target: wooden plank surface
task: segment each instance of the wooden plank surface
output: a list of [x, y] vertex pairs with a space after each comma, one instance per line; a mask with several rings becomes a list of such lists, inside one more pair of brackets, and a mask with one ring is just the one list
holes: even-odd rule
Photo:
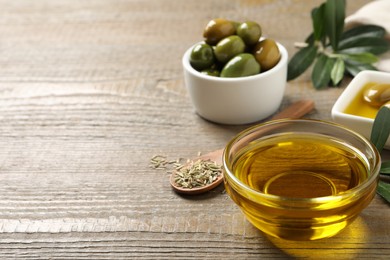
[[[378, 196], [353, 224], [340, 234], [330, 239], [312, 242], [294, 242], [268, 238], [249, 224], [221, 187], [207, 194], [194, 197], [179, 196], [170, 189], [167, 171], [151, 169], [149, 159], [158, 153], [171, 159], [186, 158], [222, 147], [236, 134], [248, 126], [226, 126], [207, 122], [195, 114], [183, 82], [181, 57], [187, 48], [201, 39], [202, 30], [207, 21], [218, 16], [238, 20], [255, 20], [262, 24], [264, 33], [285, 45], [291, 55], [295, 51], [294, 42], [303, 40], [311, 30], [310, 10], [322, 1], [214, 0], [181, 1], [173, 0], [91, 0], [87, 1], [69, 0], [20, 0], [12, 1], [0, 0], [0, 258], [47, 259], [65, 258], [76, 259], [191, 259], [325, 258], [345, 259], [360, 258], [387, 258], [390, 254], [390, 207]], [[317, 109], [307, 117], [329, 120], [331, 107], [350, 79], [345, 80], [341, 87], [318, 91], [313, 89], [307, 74], [288, 84], [282, 107], [302, 98], [315, 99]], [[348, 1], [348, 14], [353, 12], [369, 1]]]

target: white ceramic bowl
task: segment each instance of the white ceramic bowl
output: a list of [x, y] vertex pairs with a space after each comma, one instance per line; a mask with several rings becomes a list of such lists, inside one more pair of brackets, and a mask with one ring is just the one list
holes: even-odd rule
[[244, 77], [232, 78], [222, 78], [205, 75], [195, 70], [189, 63], [189, 59], [193, 46], [186, 51], [183, 57], [182, 61], [184, 69], [184, 80], [194, 107], [198, 114], [205, 119], [218, 123], [227, 124], [243, 124], [252, 123], [266, 118], [276, 112], [280, 105], [283, 98], [287, 79], [287, 71], [288, 53], [284, 46], [278, 43], [278, 47], [281, 53], [281, 58], [277, 65], [271, 69], [256, 75]]
[[[374, 71], [362, 71], [356, 75], [340, 96], [334, 105], [331, 112], [332, 117], [334, 121], [340, 124], [344, 125], [357, 132], [369, 139], [371, 134], [372, 124], [373, 126], [374, 119], [370, 118], [346, 113], [345, 111], [348, 106], [361, 92], [363, 88], [367, 83], [372, 82], [383, 83], [390, 84], [390, 73]], [[386, 143], [385, 148], [389, 149], [390, 145], [390, 137]]]

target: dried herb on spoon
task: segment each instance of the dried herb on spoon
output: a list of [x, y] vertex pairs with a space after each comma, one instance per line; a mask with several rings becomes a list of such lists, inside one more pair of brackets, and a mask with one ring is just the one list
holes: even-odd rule
[[182, 167], [177, 168], [174, 176], [174, 181], [177, 186], [190, 189], [198, 187], [202, 187], [206, 185], [209, 185], [216, 181], [218, 177], [222, 175], [222, 166], [217, 164], [210, 160], [199, 160], [190, 163], [189, 167], [184, 167], [187, 165], [183, 165]]
[[346, 73], [354, 76], [362, 70], [376, 70], [374, 63], [378, 61], [377, 55], [387, 52], [389, 49], [389, 42], [384, 38], [386, 30], [382, 27], [374, 25], [363, 25], [344, 31], [344, 24], [346, 4], [346, 0], [327, 0], [318, 7], [314, 8], [311, 13], [313, 31], [307, 38], [305, 43], [299, 44], [301, 48], [292, 58], [289, 62], [288, 67], [288, 80], [295, 79], [308, 69], [314, 63], [311, 75], [311, 79], [314, 87], [318, 89], [326, 87], [329, 85], [336, 85], [340, 83]]
[[[370, 139], [377, 148], [379, 152], [381, 152], [389, 136], [390, 132], [390, 108], [386, 106], [382, 106], [378, 112], [375, 118]], [[383, 197], [386, 201], [390, 203], [390, 183], [386, 182], [383, 180], [379, 180], [377, 191], [378, 194]], [[390, 160], [382, 163], [380, 171], [380, 175], [390, 175]]]

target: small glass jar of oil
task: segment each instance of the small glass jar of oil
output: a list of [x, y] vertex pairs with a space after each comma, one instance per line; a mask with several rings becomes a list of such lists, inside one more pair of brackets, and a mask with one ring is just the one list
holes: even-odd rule
[[225, 173], [224, 180], [226, 189], [230, 197], [241, 209], [251, 223], [266, 234], [284, 239], [295, 240], [312, 240], [324, 238], [335, 235], [353, 221], [358, 215], [374, 198], [379, 176], [380, 155], [374, 146], [362, 136], [337, 124], [323, 121], [311, 120], [288, 120], [288, 119], [268, 122], [248, 129], [239, 134], [229, 142], [224, 151], [223, 161]]

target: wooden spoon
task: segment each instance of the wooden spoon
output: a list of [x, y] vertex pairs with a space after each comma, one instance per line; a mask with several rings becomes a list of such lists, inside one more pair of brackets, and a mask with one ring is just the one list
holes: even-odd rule
[[[268, 120], [274, 120], [286, 118], [296, 119], [302, 117], [314, 109], [314, 102], [310, 100], [302, 100], [294, 103], [289, 106], [273, 116]], [[223, 174], [220, 175], [215, 181], [210, 184], [200, 187], [192, 188], [190, 189], [177, 186], [175, 182], [175, 172], [172, 172], [170, 179], [170, 183], [172, 187], [176, 192], [184, 194], [193, 195], [200, 194], [208, 191], [218, 186], [223, 180]], [[222, 165], [222, 157], [224, 148], [207, 153], [193, 159], [193, 162], [200, 160], [209, 160], [214, 162], [217, 164]], [[183, 167], [187, 167], [190, 165], [188, 164]]]

